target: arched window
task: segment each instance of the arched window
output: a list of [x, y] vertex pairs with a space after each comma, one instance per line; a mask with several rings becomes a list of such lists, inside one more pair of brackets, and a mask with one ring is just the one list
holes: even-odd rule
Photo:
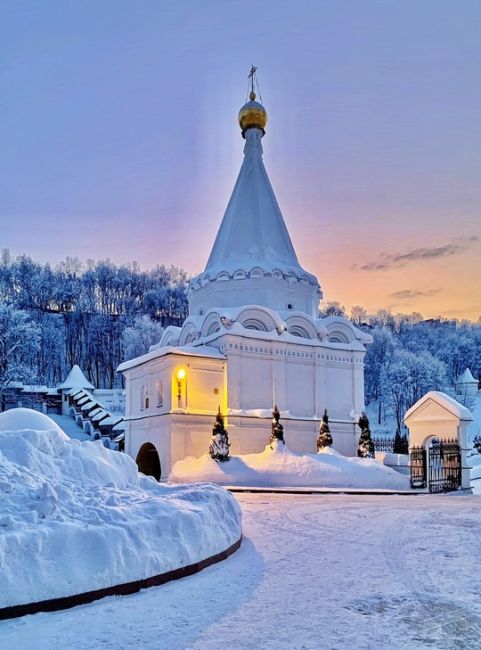
[[148, 386], [144, 384], [141, 385], [140, 398], [140, 410], [143, 411], [149, 408], [150, 403]]
[[162, 407], [164, 402], [164, 393], [163, 382], [164, 381], [160, 380], [157, 383], [157, 407]]

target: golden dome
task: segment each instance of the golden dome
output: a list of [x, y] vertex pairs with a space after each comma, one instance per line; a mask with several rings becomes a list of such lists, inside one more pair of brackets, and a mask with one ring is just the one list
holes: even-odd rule
[[242, 130], [242, 135], [244, 136], [246, 130], [250, 128], [259, 128], [264, 132], [267, 121], [267, 113], [264, 107], [259, 102], [255, 101], [256, 97], [255, 93], [252, 91], [249, 96], [250, 100], [240, 109], [238, 117], [239, 123]]

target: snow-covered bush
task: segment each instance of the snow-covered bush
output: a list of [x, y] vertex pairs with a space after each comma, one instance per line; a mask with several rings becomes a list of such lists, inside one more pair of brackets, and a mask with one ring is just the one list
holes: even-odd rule
[[212, 438], [209, 447], [209, 453], [212, 459], [221, 462], [229, 461], [229, 449], [230, 445], [228, 439], [228, 433], [224, 425], [224, 420], [219, 409], [216, 418], [212, 433]]
[[325, 409], [322, 418], [320, 426], [319, 434], [317, 440], [317, 450], [318, 452], [322, 449], [329, 447], [333, 444], [333, 441], [329, 426], [329, 421], [327, 409]]
[[375, 450], [374, 443], [371, 437], [371, 433], [368, 419], [364, 411], [359, 418], [358, 425], [361, 429], [361, 434], [359, 439], [357, 453], [358, 457], [363, 458], [375, 458]]
[[272, 446], [275, 441], [282, 442], [280, 443], [285, 444], [283, 426], [280, 422], [280, 413], [277, 406], [276, 404], [272, 413], [272, 425], [271, 432], [269, 440], [269, 445]]
[[477, 452], [481, 454], [481, 437], [480, 435], [476, 435], [473, 439], [473, 446], [476, 450]]

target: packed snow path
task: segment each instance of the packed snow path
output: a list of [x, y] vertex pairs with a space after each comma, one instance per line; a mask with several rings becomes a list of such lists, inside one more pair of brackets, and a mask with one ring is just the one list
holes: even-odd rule
[[334, 649], [379, 650], [388, 649], [475, 650], [481, 648], [481, 584], [478, 578], [481, 553], [481, 497], [433, 496], [308, 496], [239, 494], [244, 516], [244, 543], [240, 550], [228, 560], [192, 577], [126, 597], [110, 598], [64, 612], [37, 615], [0, 623], [0, 648], [20, 648], [24, 650], [126, 648], [219, 650], [232, 649]]

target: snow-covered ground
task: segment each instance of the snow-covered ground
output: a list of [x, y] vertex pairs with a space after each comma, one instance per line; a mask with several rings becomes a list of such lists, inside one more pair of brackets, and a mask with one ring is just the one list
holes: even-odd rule
[[165, 648], [169, 650], [271, 650], [393, 650], [476, 650], [481, 648], [481, 584], [478, 578], [481, 549], [481, 498], [465, 496], [341, 496], [238, 495], [243, 512], [245, 538], [241, 549], [226, 561], [188, 578], [121, 598], [109, 598], [67, 611], [33, 616], [0, 623], [0, 648], [28, 650], [75, 650]]
[[239, 539], [241, 532], [240, 510], [234, 498], [225, 490], [216, 486], [183, 486], [161, 485], [152, 478], [139, 475], [135, 462], [127, 455], [106, 449], [101, 442], [71, 440], [49, 417], [28, 409], [13, 409], [0, 414], [0, 607], [4, 607], [74, 594], [145, 578], [193, 563], [223, 551]]
[[76, 422], [71, 416], [58, 414], [49, 414], [49, 417], [55, 421], [60, 427], [70, 438], [80, 440], [92, 440], [92, 437], [84, 432], [82, 428], [78, 426]]
[[410, 490], [409, 478], [371, 459], [348, 458], [327, 447], [324, 453], [317, 454], [293, 452], [285, 445], [274, 442], [272, 448], [268, 445], [262, 453], [230, 457], [228, 462], [220, 463], [213, 461], [207, 453], [199, 458], [189, 457], [178, 462], [173, 466], [170, 480], [178, 482], [192, 481], [213, 482], [225, 485], [317, 487]]

